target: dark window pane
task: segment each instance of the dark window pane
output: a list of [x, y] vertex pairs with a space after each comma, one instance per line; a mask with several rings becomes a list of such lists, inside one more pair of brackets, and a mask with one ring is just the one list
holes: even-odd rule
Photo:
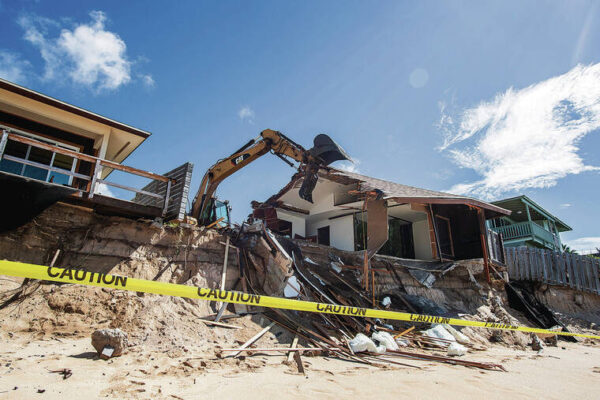
[[324, 227], [320, 228], [317, 229], [317, 240], [318, 244], [324, 245], [326, 246], [330, 246], [330, 229], [329, 225]]
[[28, 145], [10, 140], [8, 140], [6, 144], [5, 150], [5, 154], [6, 154], [21, 158], [25, 158], [27, 151]]
[[35, 162], [47, 165], [51, 165], [50, 164], [52, 157], [52, 152], [42, 149], [34, 147], [31, 147], [31, 148], [28, 159]]
[[70, 171], [73, 164], [73, 157], [67, 156], [62, 154], [56, 153], [55, 156], [53, 164], [54, 167], [63, 169], [68, 170]]

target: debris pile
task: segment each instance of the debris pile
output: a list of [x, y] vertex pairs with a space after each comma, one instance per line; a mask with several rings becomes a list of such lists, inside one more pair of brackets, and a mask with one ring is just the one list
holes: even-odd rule
[[[389, 308], [404, 311], [443, 315], [449, 312], [426, 298], [409, 294], [402, 290], [402, 280], [391, 260], [385, 260], [387, 268], [373, 268], [372, 282], [378, 293], [366, 291], [361, 287], [361, 269], [351, 265], [352, 257], [361, 257], [356, 254], [347, 254], [345, 260], [328, 248], [327, 259], [317, 261], [305, 254], [299, 243], [273, 234], [260, 223], [244, 226], [236, 233], [234, 242], [240, 250], [241, 279], [247, 281], [248, 288], [256, 293], [293, 298], [300, 300], [363, 308]], [[468, 350], [482, 349], [464, 334], [449, 326], [418, 323], [414, 325], [400, 321], [384, 321], [350, 315], [336, 315], [305, 313], [292, 310], [268, 309], [263, 312], [271, 321], [290, 332], [304, 344], [303, 350], [352, 361], [379, 366], [394, 364], [420, 368], [397, 359], [423, 359], [478, 367], [493, 370], [503, 370], [502, 366], [497, 364], [471, 362], [451, 357], [464, 355]], [[386, 274], [386, 278], [378, 281], [375, 272], [379, 275]], [[238, 349], [234, 357], [251, 344]], [[260, 349], [264, 351], [282, 351], [282, 349]], [[443, 273], [447, 272], [449, 266], [444, 266]], [[437, 270], [430, 268], [427, 273]], [[448, 355], [439, 355], [440, 351]]]

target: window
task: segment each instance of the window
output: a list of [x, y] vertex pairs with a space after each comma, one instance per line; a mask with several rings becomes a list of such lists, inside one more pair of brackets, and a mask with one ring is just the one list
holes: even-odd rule
[[388, 240], [377, 253], [379, 254], [402, 258], [415, 259], [414, 243], [412, 223], [410, 222], [395, 218], [390, 218], [389, 223], [389, 233]]
[[278, 228], [277, 233], [281, 234], [282, 236], [286, 236], [290, 238], [292, 238], [292, 226], [293, 228], [292, 222], [287, 221], [285, 220], [279, 219], [277, 220]]
[[330, 227], [328, 226], [324, 226], [326, 227], [318, 228], [317, 233], [317, 240], [318, 244], [329, 246], [330, 246]]
[[[414, 241], [412, 229], [412, 223], [393, 217], [388, 217], [388, 240], [377, 253], [379, 254], [402, 258], [415, 259]], [[354, 216], [354, 228], [355, 250], [358, 251], [366, 249], [367, 243], [367, 222], [362, 213], [356, 213]]]
[[[50, 171], [42, 166], [47, 166], [66, 171], [74, 172], [76, 166], [76, 162], [75, 158], [59, 153], [11, 140], [8, 140], [0, 164], [0, 170], [14, 174], [24, 176], [38, 180], [63, 185], [71, 185], [73, 177], [56, 171]], [[33, 135], [28, 135], [34, 139], [54, 146], [66, 148], [70, 150], [79, 151], [76, 147], [67, 145]], [[23, 160], [38, 164], [39, 165], [29, 165], [20, 161]], [[5, 155], [13, 159], [5, 159]]]

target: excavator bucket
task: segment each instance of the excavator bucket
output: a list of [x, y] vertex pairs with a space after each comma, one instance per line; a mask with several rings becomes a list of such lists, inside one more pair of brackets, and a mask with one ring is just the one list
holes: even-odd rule
[[[347, 160], [351, 160], [347, 153], [332, 139], [327, 134], [319, 134], [314, 139], [314, 147], [307, 151], [316, 158], [322, 161], [322, 166], [327, 166], [336, 161]], [[313, 202], [312, 193], [318, 181], [318, 170], [320, 165], [307, 165], [304, 178], [298, 195], [303, 199], [311, 203]]]
[[351, 160], [347, 153], [332, 139], [328, 135], [324, 134], [319, 134], [313, 140], [314, 144], [313, 148], [309, 149], [310, 154], [322, 160], [325, 166], [331, 165], [330, 164], [335, 161], [346, 160]]

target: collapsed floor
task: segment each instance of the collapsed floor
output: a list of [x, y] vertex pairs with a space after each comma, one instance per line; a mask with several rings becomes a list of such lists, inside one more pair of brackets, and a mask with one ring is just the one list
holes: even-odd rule
[[[106, 327], [120, 328], [129, 334], [131, 351], [162, 351], [173, 357], [189, 352], [214, 352], [216, 346], [229, 347], [246, 342], [272, 320], [278, 325], [258, 341], [261, 347], [289, 345], [296, 334], [301, 338], [297, 346], [309, 346], [319, 349], [318, 353], [361, 362], [374, 363], [373, 357], [356, 358], [347, 348], [347, 342], [359, 332], [370, 333], [374, 330], [385, 330], [395, 333], [416, 327], [404, 337], [422, 353], [428, 348], [438, 351], [448, 346], [441, 340], [429, 340], [418, 332], [429, 328], [428, 324], [411, 324], [318, 315], [289, 311], [261, 310], [229, 305], [229, 312], [264, 312], [265, 318], [255, 315], [235, 319], [235, 329], [216, 327], [209, 322], [218, 310], [215, 304], [202, 301], [67, 285], [30, 283], [22, 287], [16, 280], [2, 280], [0, 319], [3, 335], [27, 334], [34, 338], [63, 337], [88, 337], [93, 330]], [[509, 307], [503, 285], [486, 285], [481, 261], [471, 260], [450, 265], [433, 263], [425, 270], [404, 260], [377, 256], [371, 260], [372, 273], [370, 290], [362, 289], [361, 254], [341, 251], [303, 241], [289, 241], [274, 236], [259, 225], [242, 227], [242, 232], [227, 232], [233, 245], [229, 248], [225, 287], [324, 302], [382, 308], [385, 297], [390, 299], [390, 309], [523, 325], [532, 325], [525, 315]], [[0, 236], [0, 258], [44, 265], [51, 264], [56, 255], [56, 265], [63, 267], [83, 267], [91, 271], [106, 272], [144, 279], [213, 288], [220, 287], [227, 239], [226, 233], [190, 227], [159, 225], [152, 222], [102, 216], [79, 207], [58, 203], [21, 228]], [[560, 305], [561, 318], [571, 331], [584, 332], [593, 329], [598, 317], [598, 296], [540, 287], [534, 294], [550, 307]], [[529, 334], [465, 328], [460, 331], [471, 340], [471, 352], [496, 343], [524, 348], [533, 342]], [[299, 293], [289, 294], [290, 286], [295, 287]], [[389, 362], [379, 359], [376, 364]]]

